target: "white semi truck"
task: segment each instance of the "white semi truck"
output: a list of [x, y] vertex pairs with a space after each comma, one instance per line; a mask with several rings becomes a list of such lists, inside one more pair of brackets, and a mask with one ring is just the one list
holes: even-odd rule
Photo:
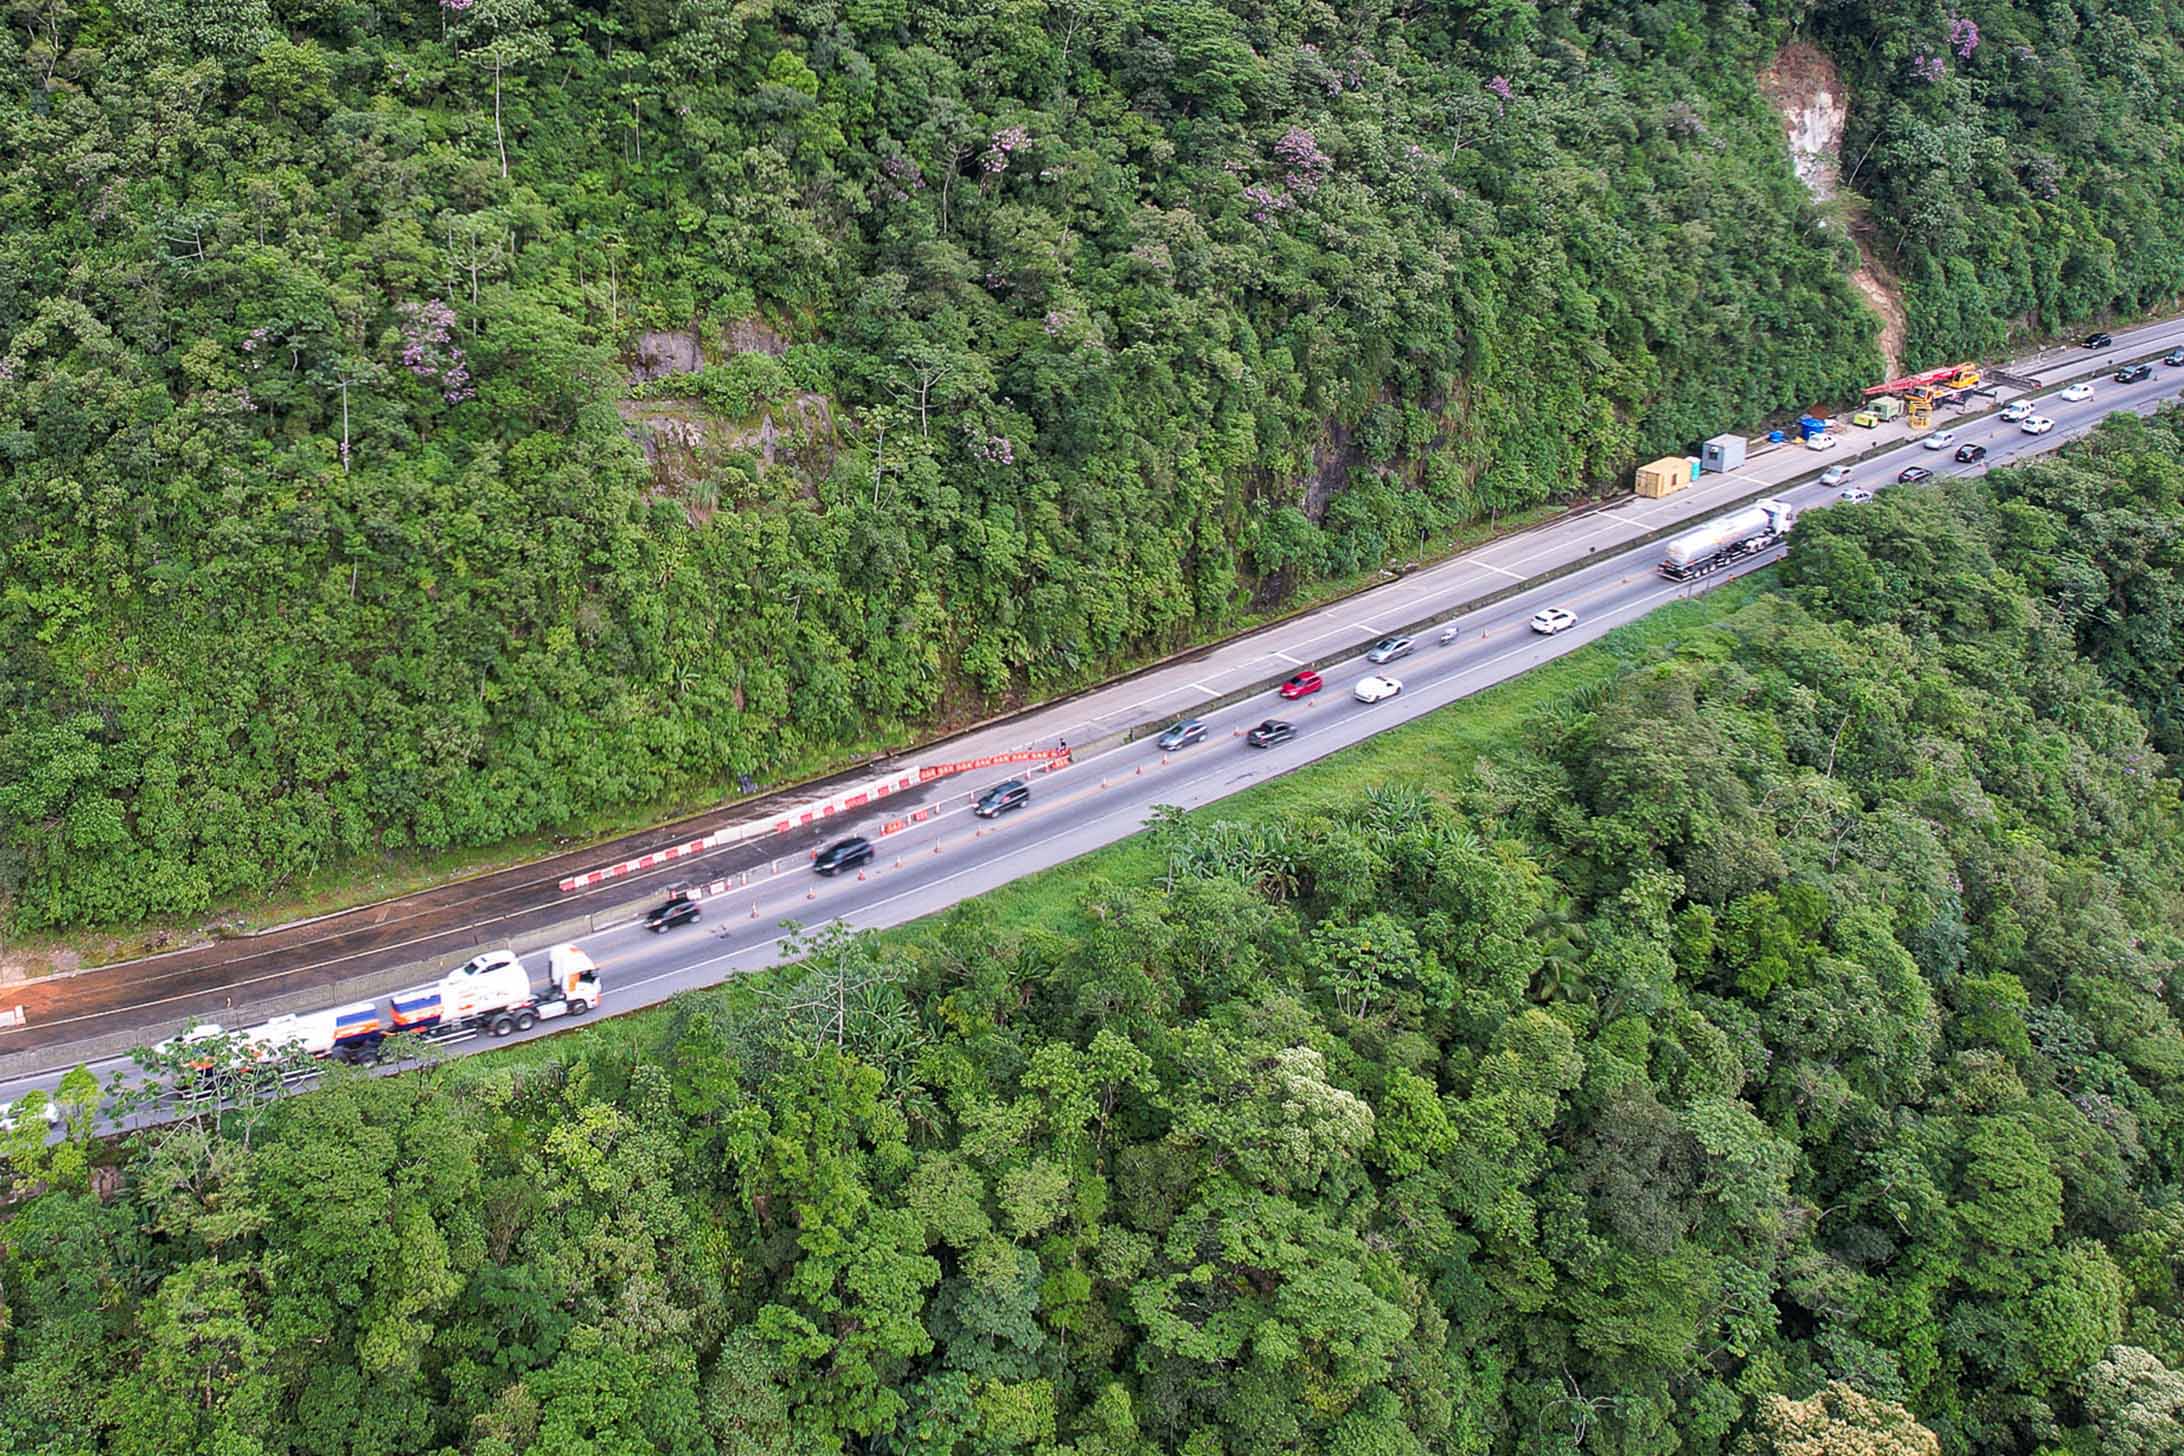
[[1769, 498], [1728, 514], [1670, 540], [1658, 569], [1662, 575], [1672, 580], [1687, 580], [1729, 567], [1778, 544], [1791, 531], [1798, 513], [1797, 507], [1781, 499]]
[[[548, 985], [534, 989], [529, 969], [513, 950], [483, 952], [436, 982], [373, 1000], [360, 1001], [323, 1011], [284, 1015], [238, 1032], [238, 1057], [274, 1062], [293, 1051], [312, 1059], [370, 1061], [387, 1035], [412, 1034], [430, 1042], [460, 1041], [485, 1033], [503, 1037], [544, 1020], [584, 1015], [600, 1003], [602, 987], [599, 969], [586, 952], [571, 943], [548, 951]], [[199, 1024], [156, 1048], [163, 1053], [228, 1036], [218, 1024]], [[209, 1058], [194, 1070], [212, 1070]]]

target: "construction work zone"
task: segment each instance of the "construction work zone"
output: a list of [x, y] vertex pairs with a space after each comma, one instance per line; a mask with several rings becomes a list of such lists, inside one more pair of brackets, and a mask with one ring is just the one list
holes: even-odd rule
[[[766, 819], [725, 826], [709, 835], [559, 881], [563, 894], [589, 887], [770, 834], [786, 833], [876, 805], [891, 796], [960, 773], [1009, 764], [1034, 763], [1042, 773], [1067, 764], [1070, 756], [1067, 747], [1025, 749], [912, 768], [859, 784], [827, 798]], [[893, 832], [907, 823], [922, 820], [929, 811], [921, 811], [884, 826], [882, 832]]]

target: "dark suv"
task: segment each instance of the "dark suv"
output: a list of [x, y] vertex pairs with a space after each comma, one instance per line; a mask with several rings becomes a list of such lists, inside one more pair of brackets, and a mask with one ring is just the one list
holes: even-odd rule
[[1280, 720], [1268, 720], [1249, 731], [1246, 742], [1252, 747], [1264, 748], [1288, 741], [1295, 736], [1296, 730], [1293, 724]]
[[2118, 370], [2113, 376], [2114, 382], [2121, 384], [2131, 384], [2150, 378], [2153, 372], [2152, 365], [2143, 362], [2130, 365]]
[[673, 892], [665, 902], [655, 907], [646, 914], [644, 922], [647, 929], [657, 933], [680, 924], [694, 922], [700, 919], [700, 908], [698, 903], [683, 892]]
[[2082, 347], [2089, 349], [2099, 349], [2109, 347], [2113, 342], [2112, 336], [2105, 332], [2098, 332], [2088, 336], [2082, 342]]
[[860, 836], [854, 836], [836, 843], [819, 854], [814, 861], [814, 868], [819, 875], [827, 876], [872, 861], [876, 852], [870, 840]]
[[1023, 781], [1012, 779], [987, 790], [976, 803], [973, 811], [978, 817], [990, 818], [1019, 807], [1028, 802], [1029, 788]]

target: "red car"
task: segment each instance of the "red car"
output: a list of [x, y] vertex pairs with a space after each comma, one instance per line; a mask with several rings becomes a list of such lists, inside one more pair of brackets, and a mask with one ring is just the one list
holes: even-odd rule
[[1287, 700], [1298, 699], [1320, 691], [1323, 686], [1321, 675], [1315, 671], [1305, 670], [1291, 677], [1279, 689], [1279, 696]]

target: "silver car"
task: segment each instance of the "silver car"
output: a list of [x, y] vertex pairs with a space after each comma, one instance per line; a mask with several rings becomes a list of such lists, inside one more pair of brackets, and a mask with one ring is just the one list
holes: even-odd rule
[[1370, 649], [1367, 655], [1369, 661], [1375, 664], [1383, 664], [1410, 654], [1415, 649], [1415, 639], [1408, 636], [1397, 636], [1383, 640]]

